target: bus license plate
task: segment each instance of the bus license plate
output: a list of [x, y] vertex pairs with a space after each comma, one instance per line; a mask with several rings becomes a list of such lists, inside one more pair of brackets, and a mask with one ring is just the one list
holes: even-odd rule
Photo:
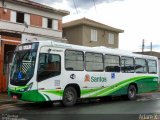
[[13, 99], [17, 100], [19, 98], [15, 95], [13, 95]]

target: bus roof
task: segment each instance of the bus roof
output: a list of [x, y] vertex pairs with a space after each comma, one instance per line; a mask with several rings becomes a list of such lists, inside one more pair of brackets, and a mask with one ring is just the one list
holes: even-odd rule
[[123, 50], [115, 48], [110, 48], [103, 46], [91, 47], [76, 45], [64, 43], [57, 42], [50, 40], [41, 40], [39, 41], [33, 41], [35, 42], [39, 42], [41, 46], [54, 46], [60, 48], [69, 49], [82, 51], [93, 52], [101, 53], [110, 54], [122, 56], [136, 57], [143, 58], [154, 59], [158, 59], [157, 57], [153, 56], [139, 54], [131, 52], [132, 51]]

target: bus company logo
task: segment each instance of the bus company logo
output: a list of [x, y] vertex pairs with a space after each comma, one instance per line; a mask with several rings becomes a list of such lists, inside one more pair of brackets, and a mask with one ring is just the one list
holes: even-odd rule
[[107, 78], [105, 77], [100, 77], [102, 76], [98, 77], [93, 76], [89, 77], [91, 76], [87, 74], [86, 73], [84, 82], [107, 82]]

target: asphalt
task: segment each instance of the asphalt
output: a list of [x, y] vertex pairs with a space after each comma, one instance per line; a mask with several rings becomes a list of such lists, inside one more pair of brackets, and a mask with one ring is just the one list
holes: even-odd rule
[[7, 104], [9, 104], [17, 102], [17, 101], [10, 97], [9, 97], [7, 93], [0, 93], [0, 105]]

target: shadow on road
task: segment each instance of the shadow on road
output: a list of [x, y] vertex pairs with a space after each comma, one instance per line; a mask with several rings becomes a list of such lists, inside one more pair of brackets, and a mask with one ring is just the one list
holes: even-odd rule
[[[122, 102], [127, 102], [120, 97], [107, 98], [109, 97], [101, 99], [100, 98], [88, 99], [84, 99], [78, 100], [76, 104], [74, 106], [70, 107], [68, 107], [68, 109], [70, 108], [74, 109], [73, 108], [77, 109], [77, 108], [93, 106], [97, 106], [105, 104], [112, 104]], [[64, 109], [64, 108], [66, 109], [60, 101], [56, 102], [53, 103], [51, 102], [37, 103], [32, 103], [24, 102], [15, 104], [15, 106], [20, 107], [25, 110], [25, 109], [27, 110], [31, 109], [29, 110], [51, 110]]]

